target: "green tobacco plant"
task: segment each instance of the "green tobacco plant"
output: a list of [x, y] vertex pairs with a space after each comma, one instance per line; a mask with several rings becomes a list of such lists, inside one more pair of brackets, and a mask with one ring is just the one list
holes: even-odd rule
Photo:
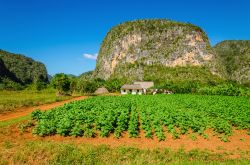
[[33, 133], [42, 136], [57, 134], [64, 136], [73, 136], [94, 137], [99, 134], [102, 137], [107, 137], [114, 133], [115, 138], [120, 138], [123, 132], [127, 131], [130, 137], [139, 137], [141, 130], [146, 138], [151, 138], [155, 135], [159, 141], [166, 140], [166, 136], [165, 132], [169, 132], [174, 139], [180, 138], [182, 134], [187, 134], [190, 130], [196, 135], [207, 139], [208, 135], [204, 132], [208, 129], [212, 129], [214, 133], [224, 141], [228, 141], [228, 139], [233, 133], [233, 128], [250, 131], [250, 99], [246, 97], [212, 96], [200, 95], [181, 95], [175, 94], [173, 95], [150, 95], [136, 96], [132, 95], [120, 96], [103, 96], [93, 97], [88, 99], [67, 104], [49, 111], [42, 112], [37, 110], [32, 113], [32, 117], [36, 124]]

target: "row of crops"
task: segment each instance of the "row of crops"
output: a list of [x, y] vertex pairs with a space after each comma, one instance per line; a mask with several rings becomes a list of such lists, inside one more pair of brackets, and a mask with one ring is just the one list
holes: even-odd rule
[[212, 129], [214, 133], [220, 134], [224, 138], [232, 135], [233, 127], [240, 129], [244, 129], [250, 132], [250, 99], [246, 97], [211, 96], [189, 95], [167, 95], [145, 96], [134, 96], [129, 95], [125, 96], [103, 96], [95, 97], [80, 101], [74, 102], [52, 110], [43, 112], [38, 110], [33, 112], [32, 116], [36, 123], [33, 133], [42, 136], [58, 134], [65, 136], [76, 136], [93, 137], [97, 136], [106, 137], [112, 134], [117, 138], [121, 137], [122, 133], [126, 131], [130, 137], [138, 137], [141, 130], [146, 138], [151, 138], [155, 135], [160, 140], [166, 140], [166, 132], [171, 133], [173, 138], [178, 138], [182, 135], [191, 131], [196, 132], [205, 138], [207, 137], [205, 130]]

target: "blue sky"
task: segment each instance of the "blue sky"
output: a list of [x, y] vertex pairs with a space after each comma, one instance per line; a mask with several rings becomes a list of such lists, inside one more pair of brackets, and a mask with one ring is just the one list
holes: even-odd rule
[[[101, 42], [110, 28], [125, 21], [149, 18], [163, 18], [192, 23], [199, 26], [205, 30], [209, 37], [212, 45], [224, 40], [233, 39], [250, 39], [250, 0], [158, 0], [84, 0], [80, 1], [74, 0], [0, 0], [0, 49], [6, 50], [11, 52], [23, 54], [44, 63], [47, 67], [49, 74], [53, 74], [61, 72], [78, 75], [95, 68], [95, 60], [87, 58], [98, 53]], [[85, 58], [83, 54], [89, 54]]]

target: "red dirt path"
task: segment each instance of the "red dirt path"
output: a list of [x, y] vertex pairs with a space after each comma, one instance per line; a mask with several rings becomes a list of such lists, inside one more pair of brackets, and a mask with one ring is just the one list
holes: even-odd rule
[[80, 96], [82, 97], [77, 97], [67, 100], [62, 101], [49, 104], [42, 105], [33, 107], [24, 107], [19, 109], [15, 112], [11, 112], [6, 114], [0, 114], [0, 122], [3, 121], [5, 121], [21, 117], [25, 116], [29, 114], [33, 111], [37, 109], [39, 109], [43, 111], [51, 109], [65, 104], [66, 103], [72, 102], [73, 101], [80, 100], [88, 98], [88, 96]]

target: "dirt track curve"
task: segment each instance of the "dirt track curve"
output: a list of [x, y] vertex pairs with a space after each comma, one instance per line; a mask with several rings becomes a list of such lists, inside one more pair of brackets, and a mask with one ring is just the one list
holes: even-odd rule
[[80, 96], [82, 97], [77, 97], [67, 100], [62, 101], [49, 104], [42, 105], [33, 107], [24, 107], [19, 109], [15, 112], [11, 112], [6, 114], [0, 114], [0, 122], [3, 121], [5, 121], [21, 117], [25, 116], [29, 114], [33, 111], [37, 109], [39, 109], [43, 111], [51, 109], [65, 104], [66, 103], [67, 103], [78, 100], [86, 99], [89, 96]]

